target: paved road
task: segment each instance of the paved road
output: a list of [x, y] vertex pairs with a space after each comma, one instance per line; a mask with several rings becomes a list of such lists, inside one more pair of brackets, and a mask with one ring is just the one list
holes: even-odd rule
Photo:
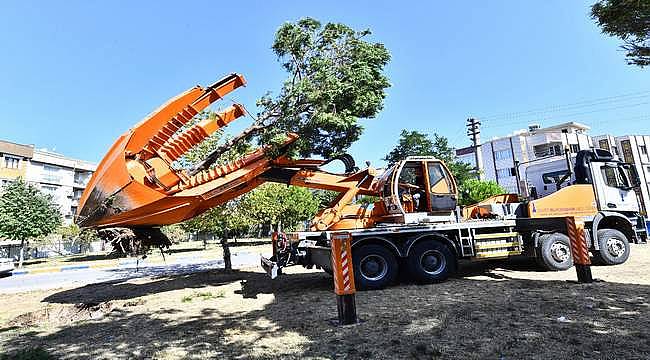
[[[136, 268], [134, 264], [113, 269], [85, 269], [39, 274], [16, 275], [0, 279], [0, 293], [15, 293], [36, 290], [40, 290], [83, 285], [107, 281], [152, 276], [176, 275], [199, 272], [214, 269], [223, 268], [223, 260], [207, 260], [188, 258], [180, 258], [174, 264], [162, 265], [153, 265]], [[259, 255], [251, 253], [239, 253], [232, 256], [233, 268], [252, 266], [259, 264]]]

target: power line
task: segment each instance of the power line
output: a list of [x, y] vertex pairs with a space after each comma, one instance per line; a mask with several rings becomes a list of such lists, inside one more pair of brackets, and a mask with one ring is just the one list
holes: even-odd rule
[[543, 115], [550, 112], [559, 112], [601, 105], [617, 103], [638, 100], [650, 97], [650, 91], [642, 91], [640, 92], [630, 93], [621, 95], [613, 96], [581, 101], [567, 104], [550, 106], [528, 110], [527, 111], [511, 112], [479, 117], [483, 121], [495, 122], [499, 120], [508, 120], [525, 117], [529, 117]]
[[[650, 104], [650, 100], [649, 101], [631, 104], [627, 104], [611, 107], [580, 112], [568, 113], [562, 113], [554, 115], [541, 117], [536, 120], [546, 120], [561, 117], [573, 117], [600, 112], [604, 112], [614, 110], [635, 107]], [[492, 129], [495, 128], [500, 128], [519, 124], [530, 121], [530, 119], [524, 119], [503, 123], [496, 125], [489, 124], [483, 127]]]

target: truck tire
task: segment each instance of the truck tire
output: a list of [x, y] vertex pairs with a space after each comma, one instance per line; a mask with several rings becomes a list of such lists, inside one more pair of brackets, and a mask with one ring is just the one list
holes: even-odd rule
[[368, 244], [358, 248], [354, 248], [352, 252], [355, 281], [355, 285], [358, 290], [370, 290], [381, 289], [393, 283], [397, 277], [399, 271], [397, 259], [393, 253], [385, 247], [377, 244]]
[[573, 265], [570, 243], [567, 235], [560, 233], [553, 233], [541, 235], [539, 239], [538, 255], [538, 263], [546, 269], [550, 271], [560, 271], [570, 269]]
[[623, 233], [617, 230], [611, 229], [601, 229], [597, 231], [597, 239], [599, 246], [599, 250], [594, 252], [594, 257], [597, 263], [608, 265], [616, 265], [624, 263], [629, 258], [630, 250], [630, 246], [629, 241]]
[[427, 283], [440, 282], [445, 280], [456, 271], [457, 264], [457, 260], [453, 252], [444, 244], [438, 241], [432, 240], [418, 242], [410, 251], [407, 260], [407, 264], [410, 274], [416, 282]]

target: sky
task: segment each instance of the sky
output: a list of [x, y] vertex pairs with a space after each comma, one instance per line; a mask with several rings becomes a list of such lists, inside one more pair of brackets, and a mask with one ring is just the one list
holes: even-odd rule
[[[464, 126], [468, 116], [481, 119], [483, 139], [506, 135], [533, 123], [548, 126], [573, 120], [592, 126], [591, 134], [650, 134], [650, 70], [627, 65], [618, 39], [603, 35], [588, 14], [592, 1], [405, 1], [115, 1], [4, 1], [0, 2], [0, 139], [46, 148], [79, 159], [98, 162], [116, 138], [165, 101], [196, 84], [207, 85], [232, 71], [246, 75], [247, 86], [232, 93], [227, 100], [241, 102], [253, 113], [256, 99], [269, 91], [276, 93], [286, 75], [270, 49], [276, 29], [284, 22], [308, 16], [324, 22], [342, 22], [356, 29], [372, 29], [371, 40], [385, 44], [393, 56], [386, 70], [391, 82], [383, 110], [376, 118], [361, 120], [366, 130], [349, 151], [359, 162], [370, 161], [375, 166], [383, 165], [381, 159], [396, 145], [401, 128], [446, 136], [456, 148], [470, 145]], [[228, 131], [235, 134], [249, 123], [248, 119], [239, 119]]]

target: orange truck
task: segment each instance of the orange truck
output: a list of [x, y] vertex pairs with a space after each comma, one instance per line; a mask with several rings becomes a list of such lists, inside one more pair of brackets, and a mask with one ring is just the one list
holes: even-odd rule
[[[565, 217], [574, 217], [585, 224], [585, 235], [592, 253], [599, 262], [611, 265], [625, 262], [630, 252], [630, 242], [645, 243], [648, 236], [635, 191], [639, 181], [633, 167], [614, 159], [611, 154], [601, 150], [581, 151], [576, 158], [574, 184], [541, 199], [521, 202], [514, 194], [503, 194], [463, 209], [458, 207], [458, 189], [452, 174], [442, 161], [431, 157], [409, 157], [382, 171], [369, 167], [359, 170], [348, 155], [329, 160], [309, 159], [292, 159], [282, 155], [272, 157], [267, 148], [262, 147], [235, 161], [217, 167], [205, 160], [193, 171], [176, 168], [173, 163], [189, 150], [245, 113], [243, 106], [235, 104], [218, 113], [214, 119], [205, 119], [191, 126], [186, 125], [194, 116], [230, 92], [246, 84], [242, 75], [232, 74], [205, 88], [196, 86], [170, 100], [118, 138], [99, 165], [80, 200], [76, 221], [82, 228], [124, 227], [134, 229], [139, 234], [160, 234], [156, 227], [184, 221], [248, 192], [267, 181], [310, 188], [336, 191], [340, 194], [330, 205], [316, 214], [308, 231], [273, 235], [273, 257], [260, 259], [262, 265], [273, 278], [286, 266], [299, 265], [331, 271], [331, 237], [334, 232], [346, 231], [351, 234], [355, 284], [361, 289], [380, 289], [395, 281], [399, 272], [405, 270], [413, 280], [424, 282], [443, 281], [457, 269], [459, 260], [505, 259], [514, 256], [531, 256], [549, 270], [562, 270], [573, 266], [565, 222]], [[322, 168], [333, 160], [341, 160], [347, 169], [339, 174], [326, 171]], [[357, 195], [377, 196], [378, 201], [368, 205], [354, 204]], [[298, 137], [294, 134], [287, 134], [285, 146], [290, 146]]]

